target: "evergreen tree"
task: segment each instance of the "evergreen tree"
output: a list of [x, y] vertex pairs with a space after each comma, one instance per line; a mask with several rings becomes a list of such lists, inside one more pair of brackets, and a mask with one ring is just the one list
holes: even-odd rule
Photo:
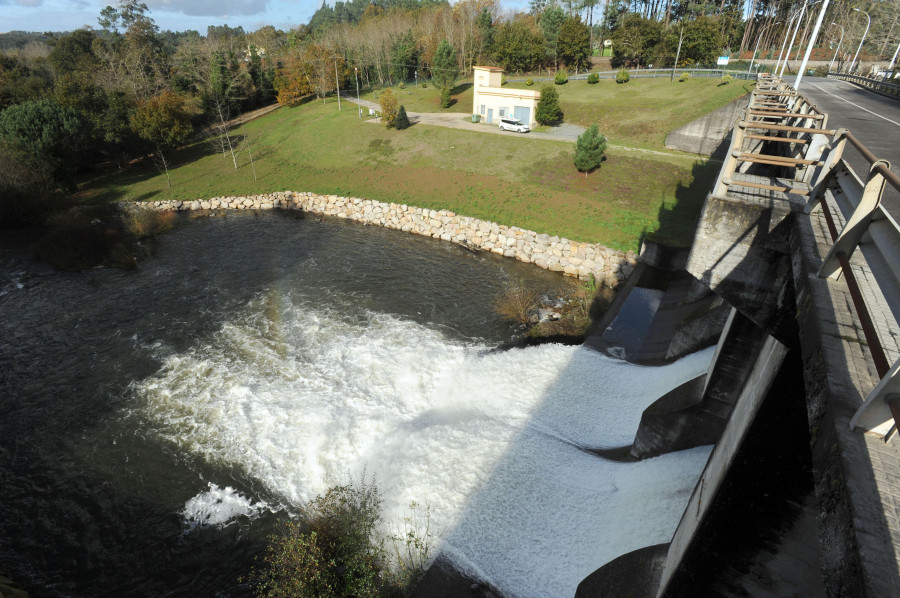
[[399, 111], [398, 109], [399, 101], [390, 88], [388, 88], [381, 93], [379, 99], [381, 111], [381, 121], [386, 127], [391, 128], [395, 126], [395, 122]]
[[542, 87], [541, 96], [536, 109], [535, 118], [538, 123], [542, 125], [546, 125], [561, 121], [563, 117], [563, 113], [559, 105], [559, 97], [558, 92], [553, 85], [546, 85]]
[[450, 93], [456, 83], [456, 80], [459, 74], [459, 69], [455, 50], [446, 40], [442, 40], [436, 49], [431, 68], [432, 72], [432, 78], [435, 85], [441, 92], [441, 107], [445, 108], [449, 107], [450, 101]]
[[606, 137], [600, 134], [597, 125], [593, 123], [578, 139], [575, 147], [574, 162], [578, 170], [585, 173], [586, 178], [588, 173], [599, 167], [603, 159], [603, 155], [606, 148]]
[[394, 127], [399, 130], [407, 129], [411, 125], [409, 120], [404, 106], [401, 105], [397, 114], [396, 118], [394, 122]]

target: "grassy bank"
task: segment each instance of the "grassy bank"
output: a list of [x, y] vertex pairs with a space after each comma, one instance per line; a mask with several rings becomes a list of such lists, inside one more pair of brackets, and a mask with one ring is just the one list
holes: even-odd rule
[[[712, 111], [750, 92], [753, 82], [734, 80], [727, 84], [716, 78], [694, 78], [684, 82], [670, 82], [668, 78], [633, 78], [629, 83], [620, 85], [613, 80], [602, 80], [594, 85], [588, 85], [585, 80], [571, 80], [565, 85], [557, 86], [565, 122], [586, 126], [597, 123], [601, 132], [608, 137], [611, 143], [648, 149], [663, 150], [665, 137], [668, 132]], [[449, 108], [441, 109], [439, 103], [439, 93], [432, 85], [424, 89], [409, 85], [404, 89], [394, 88], [394, 92], [409, 112], [455, 112], [471, 114], [473, 107], [472, 82], [464, 82], [456, 87], [452, 96], [454, 102]], [[538, 89], [549, 81], [536, 81], [530, 88], [521, 82], [509, 83], [509, 88]], [[374, 93], [364, 94], [363, 99], [378, 101]]]
[[99, 175], [82, 183], [81, 198], [90, 201], [189, 199], [226, 195], [242, 195], [284, 190], [310, 191], [371, 198], [455, 212], [579, 240], [599, 242], [618, 249], [637, 249], [639, 237], [664, 225], [673, 242], [689, 243], [695, 218], [713, 171], [690, 158], [649, 159], [611, 152], [601, 168], [587, 177], [574, 170], [572, 144], [511, 135], [505, 136], [423, 126], [397, 132], [359, 119], [354, 107], [338, 112], [335, 100], [284, 109], [244, 125], [235, 134], [251, 141], [257, 180], [253, 176], [247, 151], [240, 154], [236, 171], [230, 159], [200, 142], [173, 155], [172, 189], [148, 160], [125, 171]]

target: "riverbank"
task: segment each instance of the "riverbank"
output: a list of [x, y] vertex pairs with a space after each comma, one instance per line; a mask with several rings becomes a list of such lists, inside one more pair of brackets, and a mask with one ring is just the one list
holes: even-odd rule
[[296, 210], [399, 230], [455, 243], [473, 249], [486, 251], [584, 280], [593, 278], [606, 286], [615, 287], [632, 272], [637, 262], [634, 251], [625, 252], [596, 244], [574, 241], [564, 238], [457, 214], [447, 210], [433, 210], [407, 205], [343, 196], [286, 191], [260, 195], [215, 197], [206, 200], [186, 201], [175, 200], [120, 204], [127, 210], [136, 206], [161, 211], [194, 211], [228, 209], [239, 210], [266, 210], [277, 209]]

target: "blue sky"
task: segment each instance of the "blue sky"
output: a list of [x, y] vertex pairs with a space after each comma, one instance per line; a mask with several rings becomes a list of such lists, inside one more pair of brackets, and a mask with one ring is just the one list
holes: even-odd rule
[[[179, 31], [193, 29], [205, 34], [207, 26], [227, 24], [233, 27], [241, 26], [247, 31], [253, 31], [264, 25], [272, 25], [280, 29], [287, 29], [302, 23], [307, 23], [320, 4], [322, 0], [144, 0], [150, 9], [151, 16], [160, 28]], [[117, 0], [0, 0], [0, 33], [16, 30], [29, 31], [65, 31], [77, 29], [87, 25], [98, 28], [97, 21], [100, 12], [105, 6], [117, 4]], [[527, 0], [513, 0], [503, 3], [506, 8], [519, 8], [527, 6]]]

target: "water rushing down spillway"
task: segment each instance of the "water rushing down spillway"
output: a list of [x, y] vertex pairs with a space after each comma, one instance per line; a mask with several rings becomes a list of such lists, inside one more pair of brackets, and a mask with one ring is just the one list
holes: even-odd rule
[[[85, 506], [82, 525], [96, 528], [82, 547], [111, 570], [131, 537], [143, 536], [147, 562], [179, 569], [170, 555], [219, 547], [223, 533], [235, 543], [259, 537], [313, 496], [346, 479], [376, 479], [384, 498], [384, 532], [402, 532], [413, 501], [429, 509], [438, 549], [466, 574], [490, 583], [509, 596], [571, 596], [580, 580], [601, 565], [628, 551], [669, 540], [709, 452], [705, 447], [636, 463], [613, 463], [586, 451], [630, 444], [644, 408], [667, 391], [707, 369], [709, 350], [662, 368], [636, 367], [583, 348], [554, 345], [502, 351], [496, 347], [510, 331], [490, 313], [491, 296], [505, 280], [533, 275], [519, 265], [426, 240], [335, 223], [296, 222], [269, 216], [196, 223], [170, 234], [158, 256], [135, 274], [97, 273], [105, 295], [72, 312], [48, 308], [55, 299], [76, 306], [83, 281], [70, 275], [30, 274], [27, 267], [9, 261], [1, 306], [25, 311], [21, 320], [6, 327], [18, 340], [41, 334], [47, 319], [27, 309], [50, 310], [54, 329], [44, 341], [23, 346], [25, 363], [5, 357], [14, 396], [42, 416], [9, 402], [0, 404], [7, 415], [0, 459], [15, 464], [10, 447], [26, 441], [59, 479], [85, 478], [84, 490], [51, 489], [48, 494], [74, 492], [71, 502]], [[36, 473], [12, 466], [11, 490], [0, 488], [8, 513], [24, 518], [36, 505], [63, 519], [59, 502], [37, 490]], [[166, 582], [131, 576], [134, 591], [160, 587], [175, 594], [210, 593], [234, 583], [220, 571]], [[57, 337], [86, 353], [85, 359], [50, 375]], [[73, 595], [113, 594], [127, 573], [88, 577], [97, 592], [72, 584]], [[73, 428], [59, 402], [61, 388], [70, 388], [66, 399], [94, 412]], [[128, 504], [140, 500], [149, 511], [131, 518], [103, 506], [110, 501]], [[5, 559], [13, 548], [33, 559], [39, 547], [24, 540], [3, 544]], [[240, 256], [220, 244], [237, 233], [245, 238]], [[28, 524], [0, 521], [6, 533], [30, 534]], [[60, 552], [77, 549], [61, 522]], [[68, 575], [48, 564], [45, 579]], [[100, 328], [79, 340], [79, 326]], [[551, 284], [554, 279], [541, 271], [536, 282]], [[247, 560], [239, 555], [228, 562], [232, 569]], [[96, 498], [99, 485], [115, 498]], [[60, 435], [62, 444], [46, 441], [47, 433]], [[49, 380], [23, 378], [45, 372]], [[108, 554], [94, 544], [111, 542]]]

